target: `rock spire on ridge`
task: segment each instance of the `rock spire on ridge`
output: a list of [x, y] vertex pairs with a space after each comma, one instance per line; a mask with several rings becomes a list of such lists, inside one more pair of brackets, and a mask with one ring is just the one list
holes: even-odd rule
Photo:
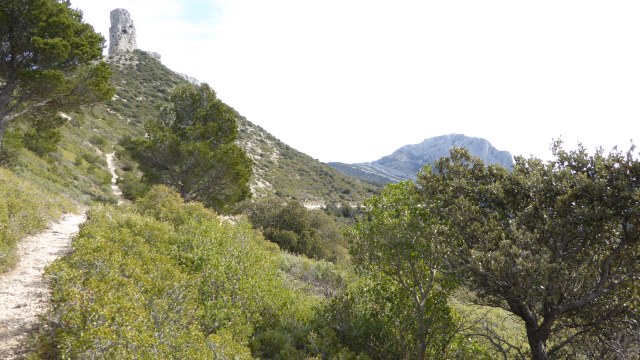
[[109, 30], [109, 35], [110, 41], [108, 54], [113, 55], [125, 52], [131, 52], [137, 49], [136, 38], [136, 29], [128, 11], [125, 9], [119, 8], [111, 11], [110, 16], [111, 26]]

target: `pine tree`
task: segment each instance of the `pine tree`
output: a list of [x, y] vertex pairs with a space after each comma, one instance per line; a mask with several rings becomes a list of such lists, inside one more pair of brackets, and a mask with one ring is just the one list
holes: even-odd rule
[[162, 111], [159, 119], [146, 124], [147, 136], [143, 138], [127, 139], [122, 143], [134, 159], [138, 161], [147, 181], [153, 184], [164, 184], [175, 188], [185, 201], [201, 201], [206, 205], [220, 211], [227, 206], [247, 198], [250, 194], [248, 183], [251, 176], [251, 160], [235, 142], [237, 134], [236, 112], [217, 98], [215, 93], [206, 83], [200, 86], [188, 85], [179, 87], [172, 92], [170, 102]]
[[7, 128], [18, 117], [35, 113], [41, 118], [43, 113], [54, 119], [57, 111], [70, 110], [80, 105], [93, 103], [106, 100], [113, 96], [115, 90], [108, 85], [110, 73], [108, 66], [103, 62], [98, 62], [101, 57], [104, 40], [89, 24], [83, 23], [81, 12], [71, 9], [69, 1], [43, 0], [3, 0], [0, 4], [0, 148]]

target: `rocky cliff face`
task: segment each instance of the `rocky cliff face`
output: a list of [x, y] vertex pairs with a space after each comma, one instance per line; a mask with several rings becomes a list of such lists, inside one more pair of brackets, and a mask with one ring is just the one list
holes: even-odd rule
[[128, 10], [119, 8], [114, 10], [110, 14], [111, 26], [109, 30], [110, 40], [109, 51], [109, 55], [114, 55], [125, 52], [131, 52], [137, 49], [136, 38], [136, 30]]
[[407, 179], [415, 179], [417, 174], [423, 166], [433, 164], [437, 159], [449, 155], [449, 149], [456, 147], [466, 148], [472, 155], [480, 158], [486, 163], [497, 164], [510, 169], [513, 165], [513, 157], [509, 152], [496, 150], [486, 139], [471, 137], [459, 134], [450, 134], [427, 139], [419, 144], [404, 146], [393, 153], [374, 162], [354, 164], [332, 163], [328, 164], [341, 172], [368, 182], [380, 185], [390, 182], [396, 182]]

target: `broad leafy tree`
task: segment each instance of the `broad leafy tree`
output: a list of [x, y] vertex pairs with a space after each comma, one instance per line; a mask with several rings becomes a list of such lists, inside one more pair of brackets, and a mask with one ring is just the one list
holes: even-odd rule
[[195, 86], [190, 84], [175, 88], [170, 97], [170, 103], [162, 109], [159, 119], [146, 123], [147, 136], [142, 138], [126, 139], [122, 144], [138, 162], [146, 180], [153, 184], [164, 184], [175, 188], [185, 201], [199, 201], [217, 210], [222, 210], [227, 206], [251, 196], [248, 184], [251, 174], [251, 160], [235, 142], [237, 134], [236, 112], [217, 98], [215, 92], [206, 84]]
[[[446, 233], [427, 207], [422, 206], [417, 188], [411, 181], [386, 186], [381, 195], [369, 199], [363, 206], [363, 214], [353, 233], [352, 248], [354, 264], [365, 274], [381, 274], [376, 276], [391, 282], [397, 291], [385, 299], [390, 302], [387, 306], [405, 314], [404, 318], [392, 332], [399, 336], [397, 340], [401, 345], [405, 357], [418, 359], [433, 358], [446, 358], [449, 345], [456, 333], [456, 327], [446, 300], [449, 294], [456, 286], [444, 272], [447, 259]], [[377, 281], [380, 286], [385, 281]]]
[[535, 158], [517, 158], [512, 172], [493, 164], [488, 166], [462, 149], [453, 150], [450, 156], [439, 160], [432, 171], [426, 170], [419, 175], [418, 182], [425, 199], [425, 207], [437, 207], [442, 222], [449, 224], [452, 250], [457, 262], [455, 267], [470, 288], [476, 291], [481, 304], [503, 308], [523, 320], [533, 359], [544, 359], [577, 356], [581, 343], [592, 343], [637, 329], [638, 284], [640, 275], [640, 163], [632, 157], [633, 148], [626, 153], [614, 151], [606, 156], [601, 149], [591, 156], [581, 147], [575, 151], [564, 151], [559, 141], [552, 147], [556, 159], [547, 163]]
[[69, 1], [47, 0], [3, 0], [0, 4], [0, 148], [7, 128], [13, 121], [23, 115], [36, 114], [38, 119], [42, 119], [45, 114], [53, 119], [58, 111], [69, 110], [81, 105], [107, 100], [113, 96], [114, 90], [108, 83], [110, 73], [108, 66], [104, 62], [100, 62], [104, 40], [90, 25], [82, 22], [82, 16], [79, 11], [71, 9]]

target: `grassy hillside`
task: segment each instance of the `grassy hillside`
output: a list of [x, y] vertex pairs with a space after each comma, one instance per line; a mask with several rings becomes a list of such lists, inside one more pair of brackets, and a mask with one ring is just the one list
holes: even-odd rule
[[[48, 319], [47, 331], [35, 344], [42, 358], [108, 356], [128, 358], [141, 354], [155, 354], [161, 357], [208, 358], [218, 357], [251, 358], [255, 353], [264, 358], [280, 353], [296, 357], [319, 352], [304, 347], [316, 309], [325, 297], [340, 290], [345, 280], [335, 264], [283, 253], [244, 220], [238, 224], [222, 223], [216, 214], [198, 204], [183, 204], [178, 195], [165, 188], [154, 189], [143, 199], [126, 207], [115, 208], [104, 153], [113, 152], [122, 136], [143, 134], [142, 123], [155, 115], [155, 106], [165, 99], [163, 92], [182, 81], [177, 77], [161, 78], [169, 70], [143, 54], [136, 54], [128, 61], [113, 63], [117, 96], [107, 104], [64, 115], [68, 119], [61, 129], [62, 140], [56, 150], [39, 156], [24, 148], [20, 135], [29, 124], [19, 123], [11, 130], [14, 140], [10, 162], [0, 169], [0, 271], [11, 267], [16, 260], [15, 249], [19, 239], [42, 228], [65, 212], [76, 211], [81, 206], [91, 207], [88, 221], [75, 241], [73, 254], [59, 261], [49, 270], [53, 277], [53, 309]], [[332, 194], [330, 188], [320, 194]], [[135, 95], [142, 100], [129, 100]]]
[[[15, 244], [21, 237], [40, 230], [63, 213], [75, 209], [77, 205], [87, 206], [96, 203], [116, 203], [110, 188], [110, 174], [103, 154], [115, 151], [119, 140], [125, 136], [140, 136], [144, 134], [143, 123], [156, 116], [159, 105], [166, 101], [170, 90], [186, 81], [142, 51], [136, 52], [109, 59], [113, 72], [111, 81], [116, 90], [114, 98], [106, 104], [63, 115], [66, 120], [60, 130], [61, 140], [56, 150], [39, 156], [25, 148], [24, 134], [30, 129], [26, 121], [15, 123], [7, 134], [7, 152], [4, 156], [5, 167], [2, 171], [0, 214], [0, 272], [15, 263]], [[320, 202], [360, 202], [375, 192], [374, 188], [339, 174], [331, 168], [291, 148], [239, 115], [239, 141], [254, 160], [254, 176], [252, 180], [255, 195], [259, 197], [276, 195], [284, 199]], [[122, 164], [126, 170], [130, 164]]]
[[[359, 203], [376, 192], [377, 188], [341, 174], [334, 169], [286, 145], [263, 129], [240, 115], [237, 119], [239, 128], [238, 142], [254, 162], [254, 172], [251, 183], [252, 192], [259, 197], [275, 195], [284, 199], [293, 199], [301, 202], [338, 203], [344, 202]], [[106, 105], [106, 111], [128, 123], [132, 134], [143, 134], [142, 125], [144, 121], [156, 117], [158, 105], [166, 101], [169, 91], [186, 80], [164, 66], [158, 61], [142, 51], [120, 55], [110, 60], [113, 73], [112, 81], [116, 88], [116, 97]]]
[[283, 143], [258, 126], [253, 124], [244, 118], [240, 118], [239, 125], [240, 129], [239, 142], [254, 161], [254, 178], [252, 187], [256, 196], [266, 196], [274, 194], [285, 199], [293, 199], [301, 202], [328, 203], [360, 203], [378, 191], [376, 187], [340, 173], [331, 167], [300, 152]]
[[26, 125], [18, 122], [10, 129], [13, 142], [8, 150], [9, 154], [0, 170], [0, 273], [10, 268], [17, 260], [15, 255], [16, 245], [19, 239], [44, 229], [50, 221], [58, 219], [63, 213], [78, 211], [79, 207], [99, 203], [115, 203], [116, 199], [111, 192], [110, 184], [111, 176], [107, 168], [103, 153], [113, 151], [110, 140], [116, 136], [117, 121], [110, 124], [101, 114], [99, 108], [84, 113], [72, 114], [61, 130], [62, 139], [56, 151], [40, 156], [24, 148], [20, 140], [21, 129]]
[[16, 245], [20, 239], [45, 227], [50, 220], [58, 218], [62, 213], [75, 210], [76, 206], [67, 198], [60, 196], [21, 177], [6, 169], [0, 168], [0, 274], [12, 267], [17, 260], [16, 251]]
[[78, 211], [80, 207], [84, 207], [99, 203], [117, 203], [110, 189], [111, 174], [107, 168], [104, 153], [114, 152], [113, 146], [121, 136], [138, 130], [106, 107], [99, 106], [63, 115], [65, 121], [59, 130], [60, 142], [54, 151], [38, 155], [29, 150], [28, 142], [25, 136], [30, 130], [30, 123], [25, 119], [13, 123], [8, 130], [4, 150], [1, 155], [0, 174], [0, 273], [12, 267], [17, 260], [16, 253], [16, 245], [21, 238], [44, 229], [50, 221], [56, 220], [64, 213]]
[[[36, 344], [47, 359], [62, 351], [82, 357], [100, 353], [128, 357], [137, 352], [209, 358], [233, 353], [235, 358], [251, 358], [253, 353], [265, 357], [278, 353], [318, 354], [319, 349], [304, 349], [316, 308], [324, 297], [337, 292], [344, 284], [343, 276], [333, 263], [283, 253], [244, 220], [238, 225], [221, 225], [218, 217], [198, 204], [182, 204], [170, 190], [154, 191], [127, 209], [111, 207], [117, 202], [110, 189], [110, 177], [104, 154], [117, 150], [119, 140], [125, 136], [143, 136], [144, 122], [155, 117], [159, 104], [166, 100], [170, 90], [185, 81], [141, 51], [110, 60], [117, 95], [108, 103], [63, 115], [66, 120], [60, 129], [61, 141], [54, 151], [37, 155], [26, 148], [23, 136], [30, 128], [27, 122], [16, 123], [10, 130], [11, 147], [0, 174], [0, 273], [16, 263], [15, 248], [20, 239], [45, 227], [63, 213], [91, 206], [89, 221], [74, 244], [74, 254], [57, 263], [50, 271], [54, 276], [54, 309], [49, 318], [50, 331]], [[265, 187], [255, 186], [257, 196], [275, 195], [287, 199], [323, 201], [360, 201], [374, 191], [336, 173], [326, 166], [290, 148], [243, 118], [239, 117], [241, 143], [246, 144], [256, 164], [255, 184], [271, 184]], [[158, 347], [157, 335], [162, 335], [167, 344]], [[128, 340], [109, 347], [116, 338]], [[201, 276], [200, 287], [193, 281]], [[229, 284], [226, 290], [215, 285]], [[133, 298], [146, 301], [130, 303]], [[130, 164], [119, 161], [126, 169]], [[234, 284], [231, 279], [242, 279]]]

